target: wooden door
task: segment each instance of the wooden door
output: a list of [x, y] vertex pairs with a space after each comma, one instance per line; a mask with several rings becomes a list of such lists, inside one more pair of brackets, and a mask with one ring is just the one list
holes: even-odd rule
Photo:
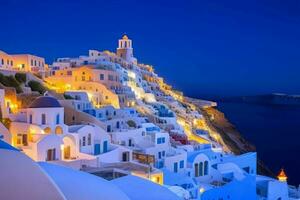
[[69, 146], [65, 146], [64, 149], [64, 159], [70, 159], [71, 157], [71, 147]]

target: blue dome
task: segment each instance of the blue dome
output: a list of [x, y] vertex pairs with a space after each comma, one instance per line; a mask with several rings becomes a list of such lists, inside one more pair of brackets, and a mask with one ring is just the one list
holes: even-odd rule
[[53, 97], [47, 96], [42, 96], [37, 98], [30, 104], [29, 108], [53, 108], [62, 107], [58, 101], [58, 100]]

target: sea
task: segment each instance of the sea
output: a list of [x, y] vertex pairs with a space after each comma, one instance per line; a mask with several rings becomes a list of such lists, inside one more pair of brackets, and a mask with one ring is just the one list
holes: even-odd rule
[[288, 177], [288, 183], [297, 187], [300, 183], [300, 106], [276, 105], [267, 105], [239, 102], [233, 102], [219, 101], [217, 108], [224, 113], [226, 117], [238, 130], [247, 140], [256, 146], [259, 159], [261, 159], [264, 163], [270, 169], [277, 175], [282, 167], [283, 167]]

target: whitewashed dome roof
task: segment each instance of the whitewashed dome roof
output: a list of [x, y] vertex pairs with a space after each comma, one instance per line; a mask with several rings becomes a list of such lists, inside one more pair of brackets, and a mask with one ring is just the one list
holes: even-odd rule
[[116, 186], [109, 181], [91, 174], [85, 172], [74, 170], [73, 169], [44, 162], [40, 163], [39, 164], [44, 171], [50, 176], [61, 191], [68, 200], [102, 200], [100, 199], [107, 200], [130, 200], [125, 193], [124, 193]]
[[27, 156], [15, 148], [6, 143], [0, 139], [0, 179], [2, 183], [0, 185], [0, 199], [15, 200], [25, 199], [36, 200], [54, 200], [65, 200], [64, 196], [56, 185], [49, 177], [41, 168], [37, 163], [32, 160]]

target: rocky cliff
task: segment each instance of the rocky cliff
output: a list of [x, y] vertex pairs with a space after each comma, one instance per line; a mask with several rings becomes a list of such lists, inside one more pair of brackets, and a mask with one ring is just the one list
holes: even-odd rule
[[[217, 132], [220, 136], [221, 137], [223, 142], [230, 151], [237, 155], [248, 152], [255, 151], [257, 151], [256, 150], [255, 146], [247, 141], [232, 123], [230, 123], [223, 113], [218, 110], [214, 107], [202, 107], [198, 106], [198, 108], [202, 113], [205, 119], [206, 123], [213, 132]], [[258, 159], [258, 173], [261, 174], [273, 177], [276, 175], [265, 165], [264, 165], [262, 161]], [[194, 99], [194, 102], [198, 101]]]

